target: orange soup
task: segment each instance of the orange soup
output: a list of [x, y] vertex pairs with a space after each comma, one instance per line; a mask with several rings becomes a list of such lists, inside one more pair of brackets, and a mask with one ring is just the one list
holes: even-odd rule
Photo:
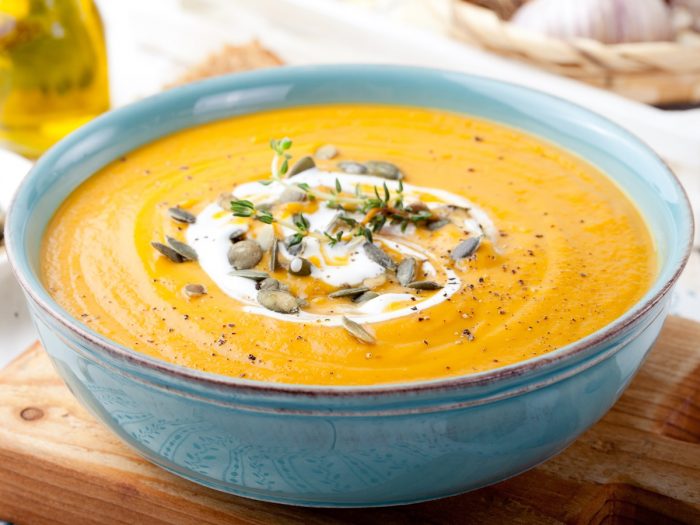
[[492, 122], [441, 111], [377, 105], [327, 105], [270, 111], [216, 122], [179, 132], [134, 151], [93, 175], [68, 197], [49, 224], [43, 244], [42, 273], [45, 284], [60, 305], [93, 330], [135, 350], [185, 367], [249, 379], [295, 384], [364, 385], [434, 379], [486, 371], [554, 351], [603, 327], [628, 310], [647, 290], [657, 270], [655, 247], [640, 213], [616, 184], [584, 160], [540, 139]]

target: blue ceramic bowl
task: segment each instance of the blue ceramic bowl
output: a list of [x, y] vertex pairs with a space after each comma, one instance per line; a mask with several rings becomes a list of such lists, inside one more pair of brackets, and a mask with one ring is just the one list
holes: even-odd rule
[[[62, 141], [41, 158], [18, 191], [8, 217], [8, 247], [12, 266], [25, 292], [44, 347], [72, 392], [93, 414], [142, 455], [171, 472], [212, 488], [256, 499], [310, 506], [372, 506], [402, 504], [452, 495], [497, 482], [532, 467], [563, 450], [612, 406], [638, 369], [658, 335], [668, 311], [669, 293], [688, 256], [692, 235], [691, 210], [681, 186], [661, 160], [633, 136], [603, 118], [570, 103], [517, 86], [457, 73], [400, 67], [332, 66], [276, 69], [224, 77], [169, 91], [100, 117]], [[611, 176], [641, 208], [656, 242], [661, 271], [650, 290], [626, 314], [590, 336], [544, 356], [493, 371], [435, 381], [372, 387], [313, 387], [254, 382], [190, 370], [146, 356], [108, 340], [65, 312], [48, 294], [38, 276], [40, 244], [47, 222], [67, 195], [94, 172], [128, 151], [176, 130], [222, 118], [274, 108], [339, 102], [366, 102], [438, 108], [487, 118], [539, 135], [587, 159]]]

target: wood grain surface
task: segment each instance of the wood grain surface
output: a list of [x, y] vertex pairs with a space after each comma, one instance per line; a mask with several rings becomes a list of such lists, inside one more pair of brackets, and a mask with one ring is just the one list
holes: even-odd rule
[[81, 408], [55, 373], [46, 355], [37, 344], [0, 373], [0, 519], [19, 525], [65, 524], [361, 524], [428, 523], [539, 524], [700, 524], [700, 324], [671, 317], [653, 351], [627, 392], [607, 415], [563, 453], [543, 465], [517, 477], [485, 489], [439, 501], [395, 508], [347, 510], [305, 509], [258, 502], [219, 493], [178, 478], [142, 460]]

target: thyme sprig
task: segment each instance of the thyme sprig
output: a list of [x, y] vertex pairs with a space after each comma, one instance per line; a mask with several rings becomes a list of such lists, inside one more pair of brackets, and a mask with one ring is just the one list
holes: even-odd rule
[[[240, 217], [249, 217], [267, 224], [277, 223], [290, 229], [295, 232], [289, 242], [290, 246], [299, 243], [307, 236], [312, 236], [327, 242], [331, 246], [362, 236], [372, 243], [374, 237], [388, 222], [393, 225], [399, 225], [403, 232], [410, 223], [416, 224], [436, 219], [431, 211], [421, 203], [405, 206], [403, 182], [399, 181], [397, 189], [392, 192], [384, 182], [381, 187], [373, 186], [370, 195], [365, 194], [358, 183], [352, 192], [346, 192], [337, 177], [329, 191], [311, 186], [306, 183], [295, 183], [289, 178], [284, 178], [289, 170], [289, 163], [292, 157], [289, 152], [293, 143], [291, 139], [285, 137], [269, 141], [274, 154], [271, 166], [271, 179], [260, 182], [266, 185], [276, 182], [286, 187], [303, 191], [308, 200], [324, 201], [328, 208], [340, 210], [337, 222], [343, 222], [349, 228], [333, 232], [326, 231], [321, 234], [310, 231], [308, 219], [302, 214], [295, 214], [291, 222], [278, 219], [269, 210], [258, 207], [249, 200], [232, 201], [231, 208], [233, 214]], [[363, 219], [356, 219], [347, 213], [363, 214]]]
[[324, 236], [316, 233], [309, 230], [310, 224], [307, 218], [302, 214], [296, 214], [292, 217], [292, 221], [287, 221], [276, 218], [269, 210], [258, 207], [252, 202], [248, 200], [231, 201], [231, 210], [236, 217], [247, 217], [268, 224], [276, 223], [295, 231], [293, 239], [288, 243], [291, 245], [298, 244], [305, 236], [310, 235], [323, 240]]

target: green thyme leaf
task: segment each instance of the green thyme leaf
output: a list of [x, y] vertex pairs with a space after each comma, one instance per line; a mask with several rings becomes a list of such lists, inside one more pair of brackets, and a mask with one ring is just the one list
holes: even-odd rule
[[304, 237], [305, 236], [300, 233], [295, 233], [297, 234], [292, 235], [288, 242], [288, 246], [293, 246], [298, 244], [301, 243]]
[[350, 226], [353, 227], [357, 225], [357, 220], [351, 217], [343, 215], [338, 216], [338, 220], [340, 220], [344, 222]]

